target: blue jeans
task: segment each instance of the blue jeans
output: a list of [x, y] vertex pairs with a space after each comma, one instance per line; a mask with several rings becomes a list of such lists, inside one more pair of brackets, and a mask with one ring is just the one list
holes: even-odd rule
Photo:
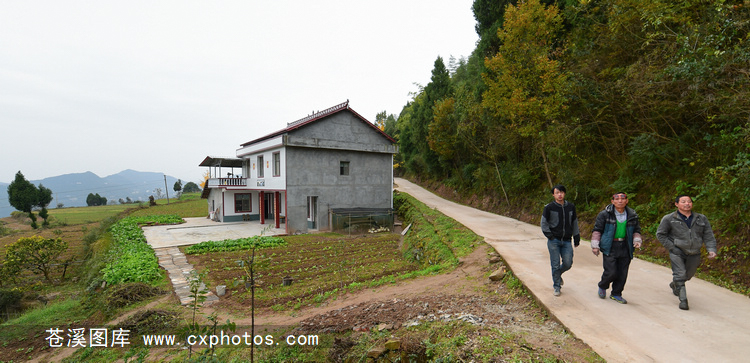
[[551, 269], [554, 289], [559, 289], [561, 286], [561, 275], [572, 267], [574, 253], [571, 241], [563, 241], [556, 239], [548, 239], [548, 248], [550, 256]]

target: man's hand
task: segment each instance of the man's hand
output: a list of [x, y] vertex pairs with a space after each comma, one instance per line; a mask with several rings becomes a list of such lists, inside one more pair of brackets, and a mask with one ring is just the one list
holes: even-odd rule
[[592, 248], [592, 253], [596, 256], [598, 256], [600, 251], [600, 249], [598, 248]]
[[634, 244], [634, 248], [636, 248], [640, 249], [642, 244], [642, 242], [640, 241], [635, 241]]
[[715, 258], [716, 256], [717, 258], [717, 253], [713, 252], [708, 252], [708, 257], [711, 259]]

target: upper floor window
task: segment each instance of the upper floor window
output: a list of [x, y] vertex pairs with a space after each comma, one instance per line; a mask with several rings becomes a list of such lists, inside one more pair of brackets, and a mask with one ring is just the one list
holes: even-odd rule
[[340, 175], [349, 175], [350, 163], [349, 161], [341, 161], [340, 164]]
[[281, 168], [280, 164], [281, 162], [280, 156], [280, 152], [277, 152], [273, 153], [273, 176], [277, 177], [280, 176]]
[[257, 158], [257, 167], [258, 165], [257, 174], [257, 178], [264, 178], [264, 159], [263, 155], [259, 155]]

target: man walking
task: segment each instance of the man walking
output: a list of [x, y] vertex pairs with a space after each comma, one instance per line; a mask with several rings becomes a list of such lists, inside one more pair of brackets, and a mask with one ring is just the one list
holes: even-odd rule
[[679, 308], [683, 310], [689, 309], [686, 293], [685, 282], [689, 280], [694, 276], [701, 261], [701, 247], [705, 245], [709, 258], [714, 259], [717, 255], [717, 244], [710, 224], [706, 216], [692, 211], [693, 202], [691, 197], [687, 195], [680, 195], [675, 200], [676, 211], [664, 216], [661, 221], [656, 234], [659, 241], [669, 252], [673, 274], [673, 280], [669, 285], [674, 295], [679, 297]]
[[612, 285], [610, 298], [618, 303], [625, 304], [628, 302], [622, 297], [622, 292], [626, 283], [630, 264], [633, 257], [634, 248], [640, 248], [642, 243], [641, 232], [638, 216], [635, 211], [627, 206], [628, 202], [627, 194], [619, 191], [612, 196], [611, 203], [597, 215], [591, 239], [592, 252], [597, 256], [602, 252], [603, 256], [603, 273], [598, 286], [598, 296], [603, 299], [606, 297], [606, 290]]
[[553, 282], [554, 296], [560, 296], [563, 283], [562, 274], [571, 268], [574, 254], [571, 244], [571, 237], [576, 248], [580, 242], [580, 237], [575, 206], [574, 204], [565, 200], [566, 188], [562, 185], [558, 185], [551, 189], [555, 201], [548, 203], [544, 208], [541, 220], [541, 227], [542, 231], [548, 240], [547, 244], [550, 255], [551, 269]]

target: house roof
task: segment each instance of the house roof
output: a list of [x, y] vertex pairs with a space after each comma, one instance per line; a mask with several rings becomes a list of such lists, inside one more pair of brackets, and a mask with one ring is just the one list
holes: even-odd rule
[[390, 141], [394, 143], [397, 142], [395, 140], [359, 114], [349, 107], [349, 99], [348, 101], [318, 112], [314, 113], [296, 121], [288, 123], [286, 128], [277, 131], [272, 133], [245, 143], [240, 145], [244, 147], [259, 142], [290, 132], [327, 117], [340, 112], [347, 111], [351, 112], [358, 119], [382, 135]]
[[242, 159], [234, 157], [223, 157], [207, 156], [198, 166], [215, 167], [242, 167]]

